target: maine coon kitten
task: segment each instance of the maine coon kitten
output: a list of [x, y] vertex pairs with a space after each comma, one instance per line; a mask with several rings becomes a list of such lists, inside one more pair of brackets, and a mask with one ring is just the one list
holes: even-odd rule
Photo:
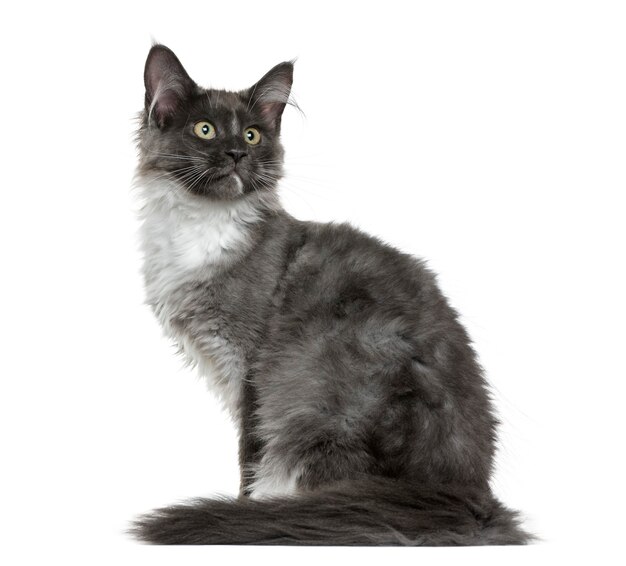
[[150, 50], [145, 69], [145, 105], [138, 137], [140, 156], [137, 178], [144, 198], [142, 233], [147, 299], [165, 330], [211, 382], [240, 429], [241, 496], [236, 499], [201, 499], [156, 511], [137, 520], [133, 532], [142, 540], [159, 543], [212, 544], [448, 545], [519, 544], [530, 540], [513, 513], [496, 500], [489, 489], [496, 425], [486, 386], [466, 333], [424, 264], [345, 224], [322, 224], [298, 221], [282, 209], [275, 190], [282, 173], [283, 150], [279, 140], [281, 116], [289, 97], [294, 66], [287, 62], [277, 65], [247, 91], [231, 92], [200, 88], [192, 81], [173, 52], [159, 44]]

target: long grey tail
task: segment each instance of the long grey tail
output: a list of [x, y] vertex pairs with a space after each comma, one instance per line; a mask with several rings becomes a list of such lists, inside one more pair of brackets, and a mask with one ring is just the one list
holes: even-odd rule
[[525, 544], [534, 538], [521, 528], [517, 513], [506, 508], [490, 493], [465, 487], [440, 486], [436, 488], [380, 478], [355, 481], [299, 496], [257, 500], [247, 498], [197, 499], [185, 504], [159, 509], [138, 519], [130, 530], [132, 534], [142, 541], [160, 544], [245, 545], [322, 545], [355, 546], [367, 545], [418, 546], [502, 545]]

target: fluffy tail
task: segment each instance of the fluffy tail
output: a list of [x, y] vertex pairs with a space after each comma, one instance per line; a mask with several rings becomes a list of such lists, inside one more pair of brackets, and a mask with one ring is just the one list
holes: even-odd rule
[[138, 519], [130, 531], [140, 540], [160, 544], [304, 545], [369, 545], [418, 546], [501, 545], [524, 544], [533, 539], [520, 526], [517, 513], [507, 509], [489, 493], [458, 487], [426, 488], [408, 483], [382, 479], [368, 479], [293, 497], [282, 497], [265, 500], [244, 499], [197, 499], [186, 504], [160, 509]]

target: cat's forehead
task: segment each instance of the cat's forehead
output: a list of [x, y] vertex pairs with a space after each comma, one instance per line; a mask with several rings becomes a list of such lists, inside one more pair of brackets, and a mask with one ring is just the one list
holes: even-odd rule
[[242, 94], [237, 92], [210, 89], [206, 89], [201, 94], [197, 96], [193, 102], [192, 107], [192, 112], [219, 119], [228, 119], [234, 115], [241, 116], [249, 112], [250, 108]]

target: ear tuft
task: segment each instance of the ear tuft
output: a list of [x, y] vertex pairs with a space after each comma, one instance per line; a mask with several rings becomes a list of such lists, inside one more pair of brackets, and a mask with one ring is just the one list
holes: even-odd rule
[[146, 90], [145, 97], [145, 106], [149, 121], [154, 119], [159, 128], [163, 127], [166, 123], [175, 113], [184, 99], [191, 95], [195, 85], [174, 53], [164, 45], [156, 44], [151, 49], [147, 57], [144, 74], [144, 81]]
[[258, 109], [265, 120], [279, 128], [282, 114], [286, 105], [291, 103], [290, 96], [293, 79], [293, 62], [284, 62], [275, 66], [252, 87], [248, 91], [251, 103], [249, 107]]

